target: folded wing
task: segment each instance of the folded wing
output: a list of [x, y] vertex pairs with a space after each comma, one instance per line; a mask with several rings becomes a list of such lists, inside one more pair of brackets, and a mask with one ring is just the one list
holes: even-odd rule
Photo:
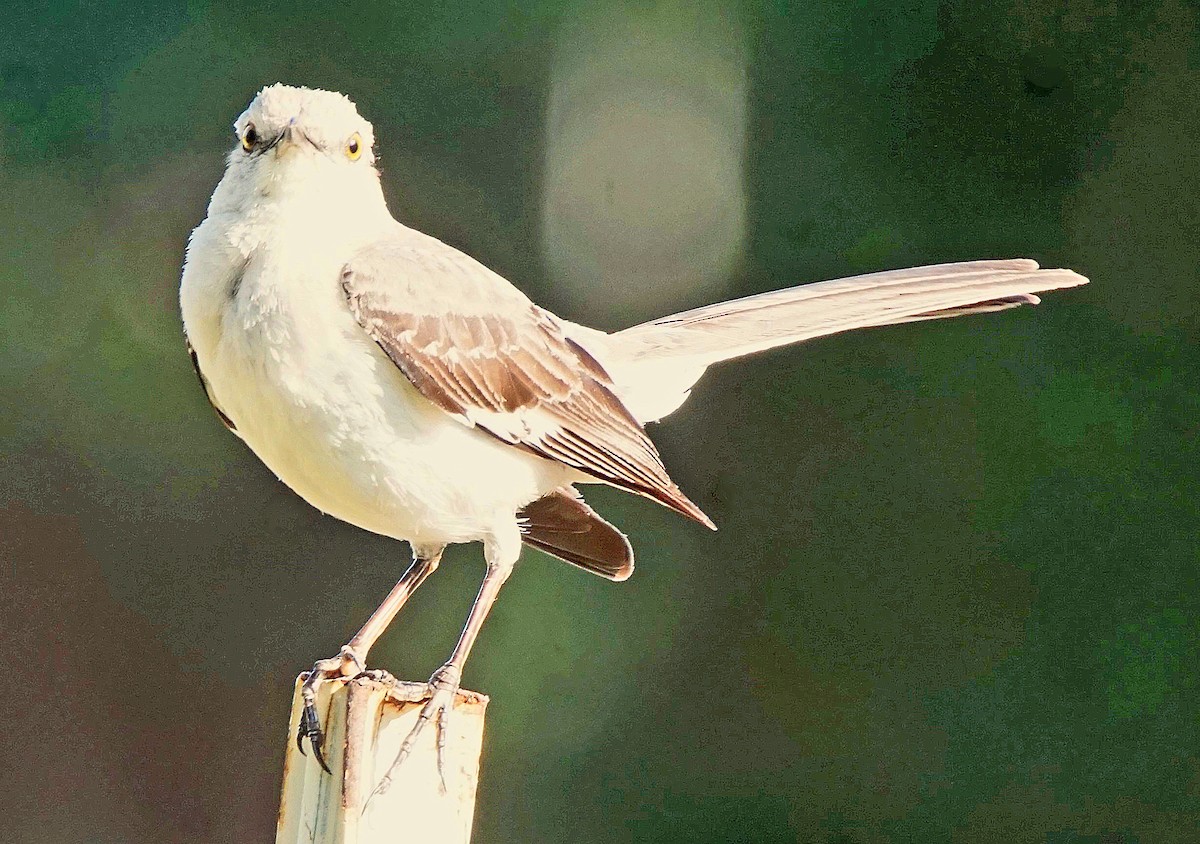
[[572, 488], [566, 488], [534, 501], [518, 513], [524, 543], [591, 572], [616, 581], [626, 580], [632, 574], [634, 565], [633, 551], [625, 535], [593, 511]]
[[423, 395], [454, 418], [514, 446], [564, 464], [613, 485], [647, 496], [711, 528], [712, 523], [671, 481], [652, 442], [613, 391], [610, 376], [585, 349], [565, 336], [557, 319], [533, 304], [509, 283], [463, 253], [419, 232], [401, 228], [395, 236], [363, 250], [344, 267], [342, 282], [349, 306], [360, 325]]

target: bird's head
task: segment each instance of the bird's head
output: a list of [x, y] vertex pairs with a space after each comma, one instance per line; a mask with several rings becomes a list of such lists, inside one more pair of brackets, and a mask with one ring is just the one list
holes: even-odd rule
[[353, 102], [345, 94], [277, 84], [263, 88], [234, 123], [237, 144], [230, 154], [221, 192], [230, 203], [240, 206], [272, 197], [307, 198], [335, 207], [340, 199], [357, 200], [379, 194], [378, 174], [375, 165], [373, 125], [360, 116]]

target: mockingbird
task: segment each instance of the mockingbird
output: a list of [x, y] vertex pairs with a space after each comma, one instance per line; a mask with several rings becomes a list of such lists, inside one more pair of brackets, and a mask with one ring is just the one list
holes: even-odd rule
[[1035, 293], [1087, 282], [1069, 269], [1040, 269], [1033, 260], [976, 261], [884, 272], [786, 289], [691, 310], [610, 334], [566, 321], [534, 304], [510, 283], [466, 254], [395, 221], [387, 209], [375, 163], [373, 126], [339, 93], [277, 85], [262, 89], [235, 123], [237, 142], [203, 221], [191, 235], [179, 295], [189, 350], [204, 390], [220, 417], [285, 483], [318, 509], [367, 530], [411, 543], [414, 561], [382, 604], [335, 658], [317, 661], [303, 687], [307, 705], [296, 740], [308, 740], [321, 766], [322, 733], [312, 700], [318, 682], [361, 673], [369, 649], [451, 543], [483, 542], [487, 573], [451, 658], [430, 677], [430, 697], [401, 753], [401, 760], [430, 719], [444, 742], [444, 721], [473, 642], [525, 543], [616, 582], [631, 576], [634, 556], [626, 537], [583, 502], [575, 485], [602, 482], [652, 499], [708, 527], [714, 524], [673, 482], [642, 426], [676, 411], [710, 364], [798, 341], [851, 329], [998, 311], [1039, 301]]

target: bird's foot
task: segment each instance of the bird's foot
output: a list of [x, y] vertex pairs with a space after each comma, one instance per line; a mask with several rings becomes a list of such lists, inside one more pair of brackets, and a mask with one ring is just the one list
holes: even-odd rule
[[432, 721], [436, 728], [437, 764], [440, 792], [446, 793], [445, 757], [447, 730], [447, 720], [460, 686], [461, 670], [458, 666], [448, 663], [436, 670], [429, 680], [429, 696], [420, 713], [415, 724], [403, 741], [396, 758], [376, 788], [373, 794], [382, 794], [390, 787], [393, 774], [411, 753], [421, 732]]
[[360, 657], [348, 645], [342, 647], [337, 656], [317, 661], [306, 675], [301, 690], [303, 708], [297, 729], [296, 740], [299, 751], [305, 755], [304, 741], [307, 737], [317, 763], [328, 773], [332, 773], [323, 756], [324, 736], [315, 704], [317, 687], [323, 682], [333, 680], [344, 681], [365, 672], [365, 667]]

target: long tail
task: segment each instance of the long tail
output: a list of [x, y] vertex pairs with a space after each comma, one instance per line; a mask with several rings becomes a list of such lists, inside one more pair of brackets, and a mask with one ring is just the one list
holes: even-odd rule
[[1034, 260], [1016, 259], [945, 264], [877, 273], [795, 287], [708, 306], [657, 319], [607, 336], [603, 357], [627, 406], [641, 422], [654, 421], [677, 409], [706, 368], [714, 363], [813, 338], [853, 329], [997, 311], [1040, 301], [1035, 293], [1085, 284], [1088, 279], [1068, 269], [1040, 269]]

